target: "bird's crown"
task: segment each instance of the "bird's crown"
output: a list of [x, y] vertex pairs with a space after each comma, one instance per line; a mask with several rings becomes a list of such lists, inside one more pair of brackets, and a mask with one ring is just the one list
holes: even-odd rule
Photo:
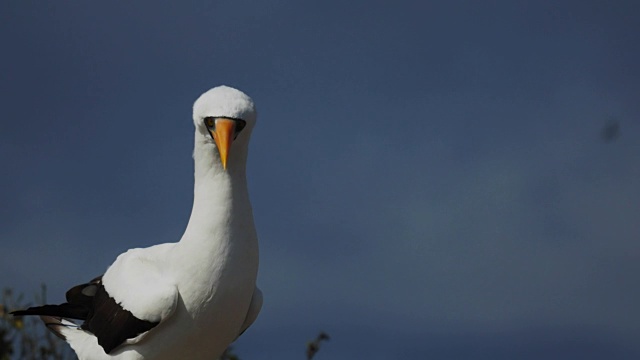
[[205, 117], [224, 117], [243, 120], [251, 124], [255, 122], [256, 118], [256, 112], [254, 104], [251, 98], [241, 91], [234, 88], [222, 85], [211, 89], [201, 95], [195, 102], [193, 108], [193, 119], [197, 126]]

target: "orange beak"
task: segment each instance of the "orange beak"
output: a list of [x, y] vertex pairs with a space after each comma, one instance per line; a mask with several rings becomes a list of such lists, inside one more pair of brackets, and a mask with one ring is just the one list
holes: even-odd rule
[[210, 130], [211, 134], [213, 137], [217, 147], [219, 151], [221, 162], [225, 170], [227, 169], [227, 165], [228, 153], [230, 148], [233, 141], [235, 129], [235, 121], [227, 119], [220, 118], [216, 120], [215, 125], [215, 129]]

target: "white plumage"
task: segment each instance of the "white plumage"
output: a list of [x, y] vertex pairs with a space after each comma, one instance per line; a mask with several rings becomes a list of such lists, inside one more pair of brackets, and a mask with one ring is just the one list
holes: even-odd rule
[[[76, 293], [67, 296], [69, 303], [29, 309], [15, 314], [20, 315], [40, 315], [52, 330], [64, 337], [82, 360], [136, 360], [215, 359], [255, 320], [262, 305], [262, 294], [255, 284], [258, 270], [258, 242], [246, 183], [246, 163], [250, 134], [257, 120], [253, 101], [241, 91], [221, 85], [206, 92], [194, 103], [193, 116], [195, 128], [194, 162], [195, 168], [194, 201], [190, 219], [181, 241], [139, 249], [133, 249], [121, 254], [100, 279], [78, 287]], [[93, 306], [94, 315], [68, 316], [68, 308], [75, 303]], [[85, 320], [85, 330], [73, 325], [63, 317], [73, 317]], [[118, 305], [117, 315], [107, 315], [103, 320], [100, 308], [112, 309]], [[123, 341], [113, 339], [127, 330], [127, 338]], [[130, 328], [151, 328], [138, 333]], [[103, 326], [110, 327], [101, 334]], [[104, 344], [115, 341], [114, 346]]]

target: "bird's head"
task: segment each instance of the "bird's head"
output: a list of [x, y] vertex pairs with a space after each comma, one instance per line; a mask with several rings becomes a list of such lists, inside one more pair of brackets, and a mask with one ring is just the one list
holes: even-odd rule
[[195, 102], [193, 108], [193, 118], [197, 133], [215, 143], [223, 167], [227, 169], [227, 162], [233, 142], [246, 145], [257, 118], [257, 114], [252, 99], [244, 93], [236, 89], [225, 86], [218, 86], [202, 94]]

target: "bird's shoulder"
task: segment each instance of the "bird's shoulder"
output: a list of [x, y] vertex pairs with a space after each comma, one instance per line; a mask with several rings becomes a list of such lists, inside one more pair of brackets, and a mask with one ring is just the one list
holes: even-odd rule
[[102, 277], [102, 283], [107, 293], [119, 304], [125, 309], [129, 311], [136, 317], [143, 320], [154, 322], [159, 322], [167, 318], [173, 311], [176, 305], [178, 297], [178, 290], [173, 278], [164, 264], [167, 253], [171, 251], [175, 244], [162, 244], [146, 248], [136, 248], [119, 255], [115, 262], [111, 265]]

